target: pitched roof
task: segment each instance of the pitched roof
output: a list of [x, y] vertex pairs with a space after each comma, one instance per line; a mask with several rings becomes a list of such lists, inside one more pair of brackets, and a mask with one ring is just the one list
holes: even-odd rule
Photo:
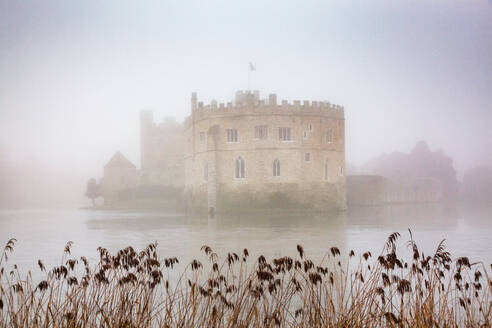
[[136, 167], [133, 163], [126, 158], [121, 152], [117, 151], [110, 160], [105, 166], [105, 168], [131, 168], [135, 169]]

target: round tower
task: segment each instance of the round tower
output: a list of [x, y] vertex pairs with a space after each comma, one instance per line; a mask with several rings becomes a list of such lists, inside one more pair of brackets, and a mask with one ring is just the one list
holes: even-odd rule
[[[333, 210], [342, 210], [346, 208], [345, 149], [345, 124], [343, 107], [325, 102], [295, 101], [291, 104], [284, 100], [279, 106], [275, 95], [270, 95], [267, 101], [259, 99], [258, 94], [247, 92], [237, 92], [235, 105], [213, 104], [204, 106], [199, 104], [192, 116], [185, 121], [185, 190], [193, 209], [205, 211], [212, 202], [217, 212], [245, 211], [260, 209], [279, 209], [283, 210], [300, 209], [320, 211]], [[245, 99], [248, 94], [258, 97], [257, 101], [252, 102]], [[213, 167], [213, 180], [210, 178]]]

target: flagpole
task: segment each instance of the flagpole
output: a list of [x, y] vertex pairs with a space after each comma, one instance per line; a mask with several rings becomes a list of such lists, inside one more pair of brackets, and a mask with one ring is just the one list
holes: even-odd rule
[[250, 80], [251, 70], [252, 69], [248, 68], [248, 87], [247, 89], [249, 92], [250, 88]]
[[250, 90], [251, 74], [252, 71], [256, 71], [256, 69], [251, 62], [249, 62], [248, 77], [248, 90]]

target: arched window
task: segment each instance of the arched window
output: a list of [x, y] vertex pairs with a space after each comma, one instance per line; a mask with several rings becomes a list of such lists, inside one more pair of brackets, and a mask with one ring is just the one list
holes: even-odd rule
[[324, 171], [324, 180], [327, 181], [329, 180], [329, 163], [328, 159], [325, 160]]
[[244, 159], [240, 156], [236, 159], [235, 164], [235, 178], [240, 179], [245, 178], [245, 164]]
[[275, 159], [273, 163], [273, 176], [276, 177], [280, 176], [280, 161], [277, 159]]
[[204, 166], [204, 180], [207, 181], [208, 181], [208, 164], [207, 162]]

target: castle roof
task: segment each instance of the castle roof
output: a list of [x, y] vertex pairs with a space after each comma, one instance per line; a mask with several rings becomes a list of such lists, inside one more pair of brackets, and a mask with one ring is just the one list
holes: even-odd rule
[[117, 151], [110, 160], [105, 166], [105, 168], [131, 168], [135, 169], [136, 167], [133, 163], [126, 158], [121, 152]]

